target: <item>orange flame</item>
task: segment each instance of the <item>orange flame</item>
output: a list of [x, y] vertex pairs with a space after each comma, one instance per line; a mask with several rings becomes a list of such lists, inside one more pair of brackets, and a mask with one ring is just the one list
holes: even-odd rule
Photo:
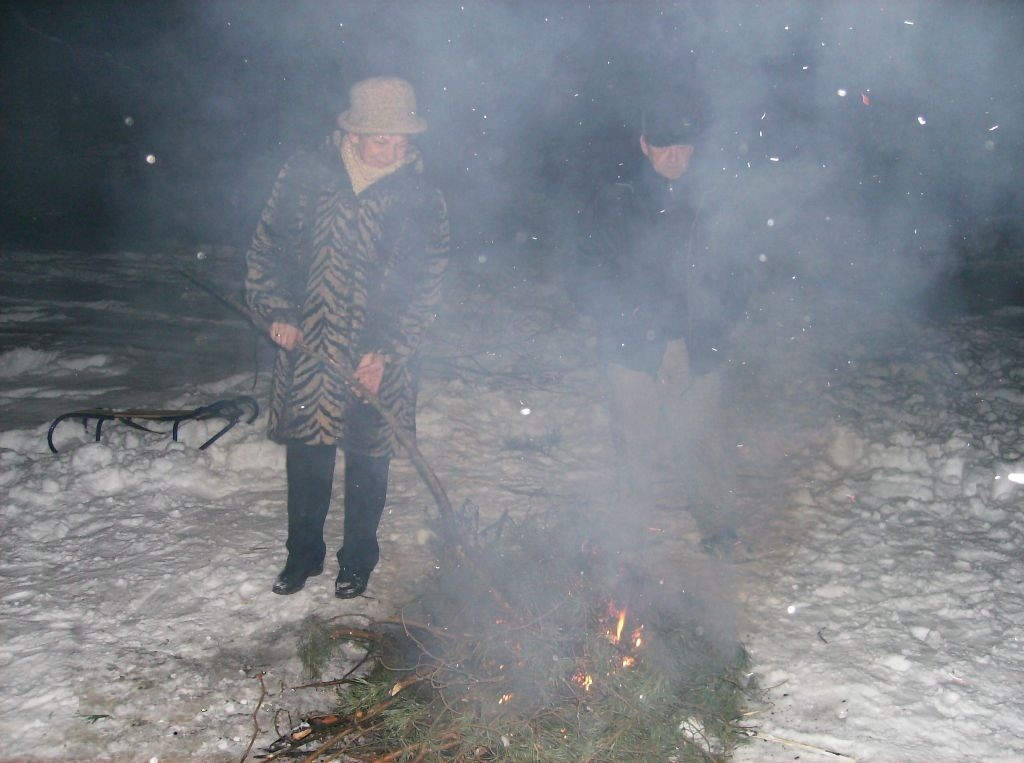
[[577, 671], [572, 677], [573, 682], [574, 682], [581, 686], [585, 691], [589, 691], [593, 683], [593, 679], [591, 675], [582, 673], [581, 671]]
[[621, 635], [624, 628], [627, 611], [624, 609], [619, 612], [613, 643], [615, 644], [619, 644], [621, 640]]

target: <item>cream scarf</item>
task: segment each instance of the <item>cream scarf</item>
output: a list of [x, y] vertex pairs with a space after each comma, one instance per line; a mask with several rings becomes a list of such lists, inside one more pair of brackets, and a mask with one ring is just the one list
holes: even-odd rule
[[360, 159], [348, 134], [343, 135], [337, 130], [332, 138], [332, 142], [339, 146], [342, 159], [351, 180], [354, 193], [358, 195], [379, 180], [393, 173], [414, 159], [412, 152], [407, 153], [405, 159], [386, 168], [380, 168], [369, 166]]

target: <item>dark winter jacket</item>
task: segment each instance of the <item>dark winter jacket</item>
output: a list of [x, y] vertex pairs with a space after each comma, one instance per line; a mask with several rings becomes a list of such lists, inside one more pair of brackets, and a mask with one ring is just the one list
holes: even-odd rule
[[[447, 211], [442, 194], [426, 181], [418, 158], [368, 187], [357, 198], [337, 148], [328, 142], [321, 151], [294, 155], [280, 172], [247, 254], [247, 304], [267, 321], [285, 321], [301, 328], [306, 345], [353, 370], [364, 353], [373, 351], [385, 354], [384, 374], [378, 395], [410, 435], [414, 435], [417, 386], [417, 349], [440, 298], [441, 280], [449, 247]], [[296, 440], [309, 444], [339, 444], [347, 450], [373, 456], [395, 456], [400, 448], [386, 423], [371, 407], [352, 395], [345, 384], [318, 361], [302, 353], [281, 351], [277, 355], [270, 410], [269, 435], [277, 441]]]
[[712, 369], [721, 359], [719, 345], [743, 308], [730, 292], [734, 285], [725, 269], [707, 249], [700, 232], [700, 203], [688, 173], [672, 182], [659, 175], [646, 163], [633, 182], [619, 182], [600, 189], [584, 214], [577, 246], [577, 267], [572, 291], [578, 309], [596, 322], [601, 359], [656, 375], [669, 340], [685, 338], [693, 372], [702, 373]]

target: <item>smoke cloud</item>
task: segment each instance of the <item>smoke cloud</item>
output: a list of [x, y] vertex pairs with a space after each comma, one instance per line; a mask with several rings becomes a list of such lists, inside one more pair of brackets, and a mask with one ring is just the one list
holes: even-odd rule
[[296, 144], [315, 142], [330, 129], [353, 81], [375, 73], [404, 75], [416, 85], [432, 130], [423, 138], [435, 169], [447, 186], [463, 240], [509, 235], [555, 236], [595, 183], [635, 165], [636, 116], [642, 99], [682, 88], [699, 96], [710, 118], [696, 163], [709, 183], [717, 241], [737, 257], [794, 258], [793, 269], [869, 281], [873, 266], [943, 272], [953, 240], [985, 218], [1018, 209], [1023, 100], [1016, 72], [1021, 70], [1022, 13], [1011, 3], [902, 2], [889, 5], [806, 2], [747, 3], [361, 2], [244, 2], [139, 4], [97, 2], [69, 4], [12, 3], [5, 14], [3, 79], [13, 107], [3, 127], [3, 149], [14, 160], [5, 177], [21, 190], [5, 192], [4, 207], [14, 216], [26, 206], [75, 225], [75, 215], [98, 215], [112, 240], [131, 232], [240, 240], [261, 204], [276, 168]]

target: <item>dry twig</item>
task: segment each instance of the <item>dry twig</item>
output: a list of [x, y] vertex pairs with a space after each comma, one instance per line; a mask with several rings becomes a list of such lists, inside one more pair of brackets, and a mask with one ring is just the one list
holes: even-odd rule
[[755, 732], [752, 736], [763, 741], [770, 742], [802, 750], [816, 753], [832, 757], [838, 760], [848, 761], [851, 763], [857, 763], [857, 759], [826, 748], [819, 747], [794, 740], [784, 738], [765, 733]]
[[429, 676], [429, 672], [423, 671], [418, 671], [397, 682], [392, 688], [388, 699], [383, 700], [356, 717], [355, 722], [346, 726], [329, 738], [308, 756], [303, 759], [303, 763], [314, 763], [317, 757], [346, 736], [357, 731], [365, 733], [371, 730], [376, 726], [365, 726], [367, 722], [377, 717], [394, 704], [396, 696], [407, 688], [423, 680]]
[[258, 679], [261, 686], [261, 693], [256, 706], [252, 714], [254, 729], [253, 734], [239, 762], [244, 763], [252, 748], [257, 737], [262, 732], [258, 720], [258, 713], [264, 700], [268, 694], [263, 677], [264, 673], [262, 671], [253, 677]]

